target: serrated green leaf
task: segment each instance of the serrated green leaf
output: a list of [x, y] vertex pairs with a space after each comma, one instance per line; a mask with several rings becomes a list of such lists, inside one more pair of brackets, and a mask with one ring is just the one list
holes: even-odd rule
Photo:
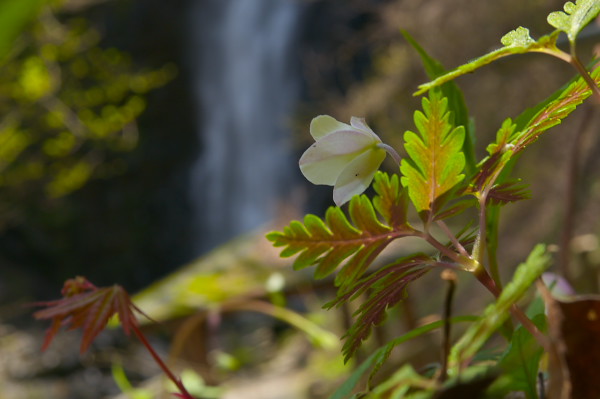
[[[474, 127], [470, 122], [468, 110], [463, 94], [458, 85], [454, 82], [448, 82], [439, 88], [444, 97], [448, 98], [448, 107], [452, 114], [453, 120], [449, 121], [456, 126], [463, 126], [466, 132], [463, 147], [463, 152], [465, 156], [467, 172], [471, 175], [474, 173], [476, 165], [475, 150], [475, 136]], [[420, 56], [428, 76], [432, 80], [446, 73], [446, 70], [440, 62], [429, 55], [412, 37], [407, 31], [401, 31], [404, 37]]]
[[501, 58], [515, 54], [520, 54], [530, 52], [541, 52], [550, 53], [559, 51], [556, 46], [556, 40], [559, 36], [557, 31], [541, 37], [536, 41], [529, 36], [529, 29], [520, 27], [503, 36], [502, 41], [503, 47], [462, 65], [430, 82], [419, 85], [418, 91], [413, 95], [419, 95], [425, 92], [465, 74], [470, 73]]
[[[546, 131], [559, 124], [585, 100], [591, 95], [591, 90], [583, 78], [578, 78], [552, 95], [537, 106], [525, 112], [516, 119], [514, 123], [509, 119], [505, 120], [497, 134], [496, 141], [488, 146], [487, 149], [490, 155], [480, 163], [478, 173], [472, 180], [473, 190], [481, 192], [495, 183], [494, 177], [508, 165], [512, 163], [517, 155], [534, 142]], [[597, 66], [590, 75], [597, 85], [600, 81], [600, 66]]]
[[510, 314], [510, 309], [524, 294], [549, 266], [551, 262], [551, 258], [544, 245], [540, 244], [535, 247], [529, 256], [527, 260], [518, 267], [511, 282], [505, 287], [496, 302], [488, 306], [485, 310], [481, 320], [474, 324], [466, 331], [458, 342], [453, 347], [449, 358], [451, 366], [455, 371], [459, 369], [462, 364], [472, 358], [489, 338], [508, 318]]
[[549, 24], [559, 30], [567, 34], [569, 40], [573, 45], [578, 34], [578, 33], [600, 13], [600, 1], [596, 0], [577, 0], [576, 3], [570, 2], [566, 2], [563, 7], [564, 11], [558, 11], [550, 13], [547, 18]]
[[306, 215], [303, 222], [293, 221], [280, 232], [272, 232], [265, 235], [275, 247], [283, 247], [280, 256], [285, 257], [297, 255], [293, 264], [294, 270], [316, 265], [315, 278], [323, 278], [329, 275], [342, 265], [335, 282], [341, 289], [359, 279], [380, 252], [392, 241], [401, 237], [413, 235], [414, 231], [407, 222], [406, 213], [407, 193], [400, 186], [397, 176], [390, 177], [382, 172], [375, 176], [374, 186], [378, 194], [372, 202], [365, 195], [353, 197], [349, 205], [349, 219], [339, 207], [331, 207], [327, 210], [324, 220], [314, 215]]
[[403, 186], [407, 187], [410, 199], [421, 216], [430, 217], [443, 205], [438, 200], [464, 179], [462, 172], [465, 166], [465, 157], [461, 150], [465, 135], [463, 127], [453, 127], [448, 121], [447, 100], [434, 92], [430, 92], [430, 99], [423, 98], [423, 107], [424, 113], [416, 110], [414, 118], [419, 134], [409, 131], [404, 134], [405, 149], [410, 158], [403, 158], [400, 167], [403, 176], [401, 180]]

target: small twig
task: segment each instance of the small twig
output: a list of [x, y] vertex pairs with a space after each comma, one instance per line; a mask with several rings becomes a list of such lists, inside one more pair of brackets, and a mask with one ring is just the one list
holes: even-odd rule
[[449, 228], [443, 220], [438, 220], [436, 222], [440, 228], [441, 228], [457, 250], [458, 250], [460, 254], [468, 258], [469, 256], [468, 252], [466, 250]]
[[439, 377], [439, 382], [444, 382], [447, 378], [448, 360], [451, 347], [451, 325], [450, 321], [452, 310], [452, 303], [455, 290], [457, 277], [454, 271], [446, 269], [441, 274], [441, 278], [446, 281], [448, 284], [444, 305], [443, 320], [443, 330], [442, 353], [442, 364]]

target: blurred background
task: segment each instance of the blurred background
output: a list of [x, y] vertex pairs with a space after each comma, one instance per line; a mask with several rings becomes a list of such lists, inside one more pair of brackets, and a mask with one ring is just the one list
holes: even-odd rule
[[[529, 27], [534, 38], [551, 31], [545, 15], [562, 7], [562, 1], [388, 0], [0, 0], [0, 351], [0, 398], [113, 398], [127, 390], [114, 365], [119, 363], [134, 385], [141, 385], [159, 372], [140, 351], [117, 332], [107, 334], [91, 352], [80, 359], [70, 334], [49, 354], [39, 355], [44, 323], [34, 323], [25, 304], [57, 297], [64, 280], [82, 274], [97, 285], [121, 284], [132, 293], [140, 292], [138, 306], [164, 324], [149, 329], [162, 353], [186, 360], [194, 377], [216, 386], [231, 386], [222, 390], [201, 392], [205, 397], [250, 397], [295, 398], [327, 396], [353, 365], [342, 366], [335, 337], [343, 334], [348, 312], [322, 314], [319, 306], [334, 294], [329, 281], [313, 283], [309, 273], [293, 273], [262, 238], [266, 230], [280, 228], [307, 211], [321, 215], [331, 202], [331, 188], [309, 186], [298, 171], [297, 160], [312, 141], [307, 128], [314, 115], [329, 114], [344, 122], [352, 116], [363, 116], [386, 143], [401, 149], [403, 132], [413, 128], [412, 114], [421, 101], [411, 95], [426, 78], [418, 56], [399, 33], [403, 28], [449, 69], [500, 46], [499, 37], [520, 25]], [[539, 240], [560, 246], [572, 144], [584, 111], [527, 150], [514, 174], [531, 184], [533, 201], [507, 207], [500, 256], [505, 277]], [[540, 54], [505, 59], [459, 80], [475, 122], [479, 159], [502, 121], [537, 103], [568, 81], [574, 74], [568, 65]], [[600, 141], [589, 133], [582, 139], [576, 161], [580, 171], [573, 212], [576, 265], [598, 265], [597, 221], [600, 187], [597, 182]], [[281, 304], [305, 315], [305, 323], [290, 329], [290, 321], [258, 308], [244, 313], [239, 299]], [[436, 277], [413, 288], [416, 303], [421, 292], [429, 301], [406, 320], [437, 312], [441, 301]], [[244, 383], [284, 368], [315, 371], [297, 380], [278, 375], [274, 386], [246, 387]], [[598, 32], [592, 28], [578, 47], [585, 61], [589, 62]], [[318, 336], [327, 350], [320, 360], [307, 355]], [[585, 279], [584, 290], [597, 291], [597, 277]], [[416, 353], [421, 364], [433, 360]], [[392, 161], [382, 167], [394, 172]], [[149, 388], [155, 398], [161, 388]], [[465, 281], [465, 299], [471, 282]]]

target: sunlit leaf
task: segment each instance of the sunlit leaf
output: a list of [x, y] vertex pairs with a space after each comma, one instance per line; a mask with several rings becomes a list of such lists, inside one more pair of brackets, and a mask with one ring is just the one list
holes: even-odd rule
[[573, 45], [579, 32], [600, 13], [600, 2], [597, 0], [576, 0], [575, 3], [569, 1], [564, 4], [564, 11], [558, 11], [550, 13], [547, 18], [548, 23], [557, 29], [567, 34], [569, 40]]
[[464, 177], [465, 157], [462, 150], [465, 134], [463, 126], [454, 127], [448, 122], [447, 99], [431, 91], [429, 99], [423, 98], [422, 104], [424, 112], [416, 111], [414, 116], [415, 124], [419, 133], [407, 131], [404, 136], [406, 151], [410, 158], [403, 158], [401, 163], [402, 183], [407, 188], [411, 200], [417, 210], [425, 220], [432, 217], [443, 205], [439, 200], [462, 181]]
[[[451, 113], [451, 118], [450, 123], [456, 126], [463, 126], [466, 132], [463, 147], [463, 152], [465, 155], [466, 167], [469, 174], [473, 173], [476, 165], [475, 154], [475, 133], [472, 124], [470, 123], [468, 109], [463, 94], [458, 85], [454, 82], [450, 81], [440, 87], [440, 91], [448, 100], [448, 107]], [[406, 31], [401, 31], [404, 37], [420, 56], [428, 76], [432, 80], [446, 73], [446, 70], [440, 62], [429, 55]]]

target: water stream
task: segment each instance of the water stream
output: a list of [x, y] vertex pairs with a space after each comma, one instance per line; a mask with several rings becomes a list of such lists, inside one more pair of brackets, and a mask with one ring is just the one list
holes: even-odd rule
[[199, 132], [200, 152], [192, 171], [191, 194], [198, 254], [231, 238], [255, 228], [273, 217], [278, 199], [290, 185], [295, 165], [291, 156], [288, 124], [299, 93], [300, 82], [296, 55], [298, 26], [302, 9], [300, 2], [295, 0], [204, 0], [194, 2], [191, 13], [192, 35], [192, 65], [196, 74], [193, 89], [197, 96], [197, 113]]

